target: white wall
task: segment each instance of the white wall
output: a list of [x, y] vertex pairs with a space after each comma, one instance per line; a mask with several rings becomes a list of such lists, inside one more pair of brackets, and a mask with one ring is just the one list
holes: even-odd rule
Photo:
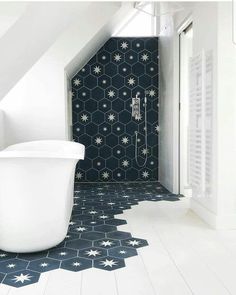
[[172, 192], [177, 192], [178, 188], [174, 180], [174, 167], [178, 167], [178, 162], [174, 162], [174, 152], [176, 148], [174, 144], [174, 136], [173, 132], [175, 119], [174, 118], [174, 107], [177, 102], [178, 104], [178, 98], [174, 91], [175, 68], [174, 65], [175, 58], [174, 45], [175, 41], [174, 36], [174, 25], [173, 18], [166, 14], [161, 20], [161, 27], [159, 47], [160, 53], [160, 100], [159, 111], [160, 121], [159, 144], [159, 179], [162, 184]]
[[[78, 60], [82, 63], [86, 63], [84, 51], [91, 54], [89, 57], [102, 45], [97, 38], [99, 35], [104, 43], [110, 36], [109, 30], [113, 30], [109, 25], [115, 18], [114, 14], [119, 11], [120, 3], [96, 3], [94, 2], [82, 11], [76, 22], [65, 31], [43, 56], [26, 74], [12, 90], [8, 93], [0, 104], [0, 108], [4, 110], [6, 115], [6, 145], [26, 141], [42, 139], [68, 139], [67, 102], [65, 94], [67, 87], [65, 84], [65, 67], [71, 75], [75, 69], [78, 69]], [[90, 42], [94, 37], [97, 42]], [[109, 29], [104, 30], [108, 24]]]
[[192, 4], [186, 3], [184, 10], [177, 13], [173, 17], [170, 15], [161, 16], [160, 57], [162, 66], [161, 73], [161, 83], [160, 138], [161, 142], [160, 155], [160, 180], [166, 187], [172, 191], [177, 191], [177, 184], [178, 150], [178, 106], [178, 77], [178, 29], [183, 25], [187, 18], [191, 16], [193, 23], [193, 56], [201, 53], [202, 49], [206, 50], [212, 50], [214, 63], [213, 68], [214, 106], [213, 112], [214, 116], [213, 167], [213, 186], [212, 195], [201, 197], [191, 199], [191, 208], [206, 221], [214, 227], [220, 228], [225, 227], [227, 228], [232, 227], [236, 228], [236, 214], [235, 165], [230, 163], [235, 163], [236, 139], [236, 89], [235, 85], [236, 69], [236, 49], [232, 42], [232, 23], [231, 2], [195, 2]]
[[231, 227], [236, 228], [236, 164], [235, 166], [236, 160], [236, 46], [232, 41], [232, 2], [227, 2], [223, 3], [219, 1], [218, 6], [218, 37], [217, 41], [218, 49], [218, 79], [217, 112], [216, 117], [217, 115], [217, 136], [216, 140], [217, 144], [217, 175], [216, 182], [218, 198], [218, 206], [216, 223], [218, 227]]
[[4, 113], [1, 109], [0, 112], [0, 150], [4, 148], [5, 146], [5, 130], [4, 125], [5, 127]]

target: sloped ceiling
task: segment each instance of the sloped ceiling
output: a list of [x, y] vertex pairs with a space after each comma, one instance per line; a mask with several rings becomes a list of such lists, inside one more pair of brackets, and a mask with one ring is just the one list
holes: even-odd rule
[[[23, 11], [22, 15], [17, 19], [17, 12], [15, 16], [16, 21], [14, 21], [14, 16], [5, 28], [6, 33], [2, 37], [0, 40], [0, 86], [0, 101], [6, 94], [17, 82], [55, 41], [57, 38], [66, 27], [75, 20], [78, 15], [89, 5], [89, 2], [35, 2], [27, 5]], [[20, 7], [18, 7], [18, 11], [21, 12]]]

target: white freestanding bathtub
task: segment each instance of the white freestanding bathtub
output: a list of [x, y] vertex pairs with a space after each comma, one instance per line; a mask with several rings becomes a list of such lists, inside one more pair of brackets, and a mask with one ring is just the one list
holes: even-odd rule
[[66, 141], [52, 140], [43, 140], [12, 145], [0, 152], [0, 249], [11, 252], [32, 252], [44, 250], [59, 244], [66, 236], [73, 205], [74, 174], [76, 165], [79, 159], [84, 159], [84, 153], [85, 149], [83, 145], [78, 143]]

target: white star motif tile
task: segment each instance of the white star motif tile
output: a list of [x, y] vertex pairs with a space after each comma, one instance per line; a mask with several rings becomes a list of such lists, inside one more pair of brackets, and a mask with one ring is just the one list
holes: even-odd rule
[[101, 67], [99, 66], [95, 66], [93, 70], [93, 72], [97, 75], [101, 73]]
[[87, 122], [88, 120], [89, 119], [87, 114], [82, 114], [81, 117], [81, 121], [83, 122]]
[[122, 58], [120, 54], [118, 53], [114, 55], [114, 59], [116, 62], [120, 62]]
[[149, 176], [149, 172], [147, 171], [143, 171], [142, 174], [143, 179], [144, 178], [148, 178]]
[[115, 91], [113, 90], [109, 90], [108, 93], [108, 97], [111, 98], [115, 97]]
[[156, 95], [156, 91], [154, 89], [150, 89], [152, 90], [148, 90], [150, 91], [148, 92], [150, 97], [154, 97]]
[[121, 48], [121, 49], [125, 50], [128, 49], [128, 43], [124, 41], [125, 42], [122, 42], [120, 46]]
[[141, 56], [141, 60], [145, 62], [149, 60], [149, 55], [146, 53], [145, 53]]
[[115, 115], [112, 113], [111, 112], [108, 116], [108, 120], [112, 122], [115, 120]]
[[105, 171], [102, 173], [102, 178], [104, 179], [108, 179], [109, 177], [109, 172]]
[[132, 77], [130, 77], [127, 82], [129, 84], [127, 85], [134, 86], [135, 84], [136, 83], [134, 78]]
[[102, 144], [103, 141], [101, 137], [97, 137], [96, 139], [95, 137], [95, 143], [98, 145]]
[[80, 86], [82, 82], [81, 81], [80, 79], [75, 79], [74, 82], [73, 82], [75, 86]]
[[19, 282], [24, 283], [26, 281], [31, 281], [29, 280], [33, 277], [28, 274], [24, 275], [22, 272], [22, 274], [14, 276], [14, 279], [12, 279], [16, 282]]
[[121, 141], [122, 141], [123, 144], [128, 144], [129, 142], [129, 141], [128, 137], [123, 137]]

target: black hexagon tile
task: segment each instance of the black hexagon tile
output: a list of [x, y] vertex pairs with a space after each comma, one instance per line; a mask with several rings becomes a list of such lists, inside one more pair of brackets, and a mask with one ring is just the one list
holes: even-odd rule
[[[73, 96], [72, 100], [73, 116], [73, 132], [74, 140], [84, 144], [86, 148], [86, 159], [77, 165], [76, 174], [76, 180], [80, 182], [91, 182], [100, 181], [109, 182], [132, 181], [154, 181], [158, 179], [158, 170], [154, 167], [158, 167], [158, 134], [159, 130], [158, 115], [158, 77], [159, 73], [158, 62], [158, 38], [152, 37], [145, 38], [111, 38], [71, 80]], [[141, 119], [136, 119], [131, 116], [132, 111], [131, 106], [132, 99], [136, 94], [140, 95], [142, 102], [147, 95], [148, 148], [145, 148], [144, 132], [144, 108], [141, 102]], [[139, 165], [135, 164], [135, 131], [138, 131], [138, 153]], [[146, 154], [148, 163], [143, 167], [138, 167], [143, 165]]]

